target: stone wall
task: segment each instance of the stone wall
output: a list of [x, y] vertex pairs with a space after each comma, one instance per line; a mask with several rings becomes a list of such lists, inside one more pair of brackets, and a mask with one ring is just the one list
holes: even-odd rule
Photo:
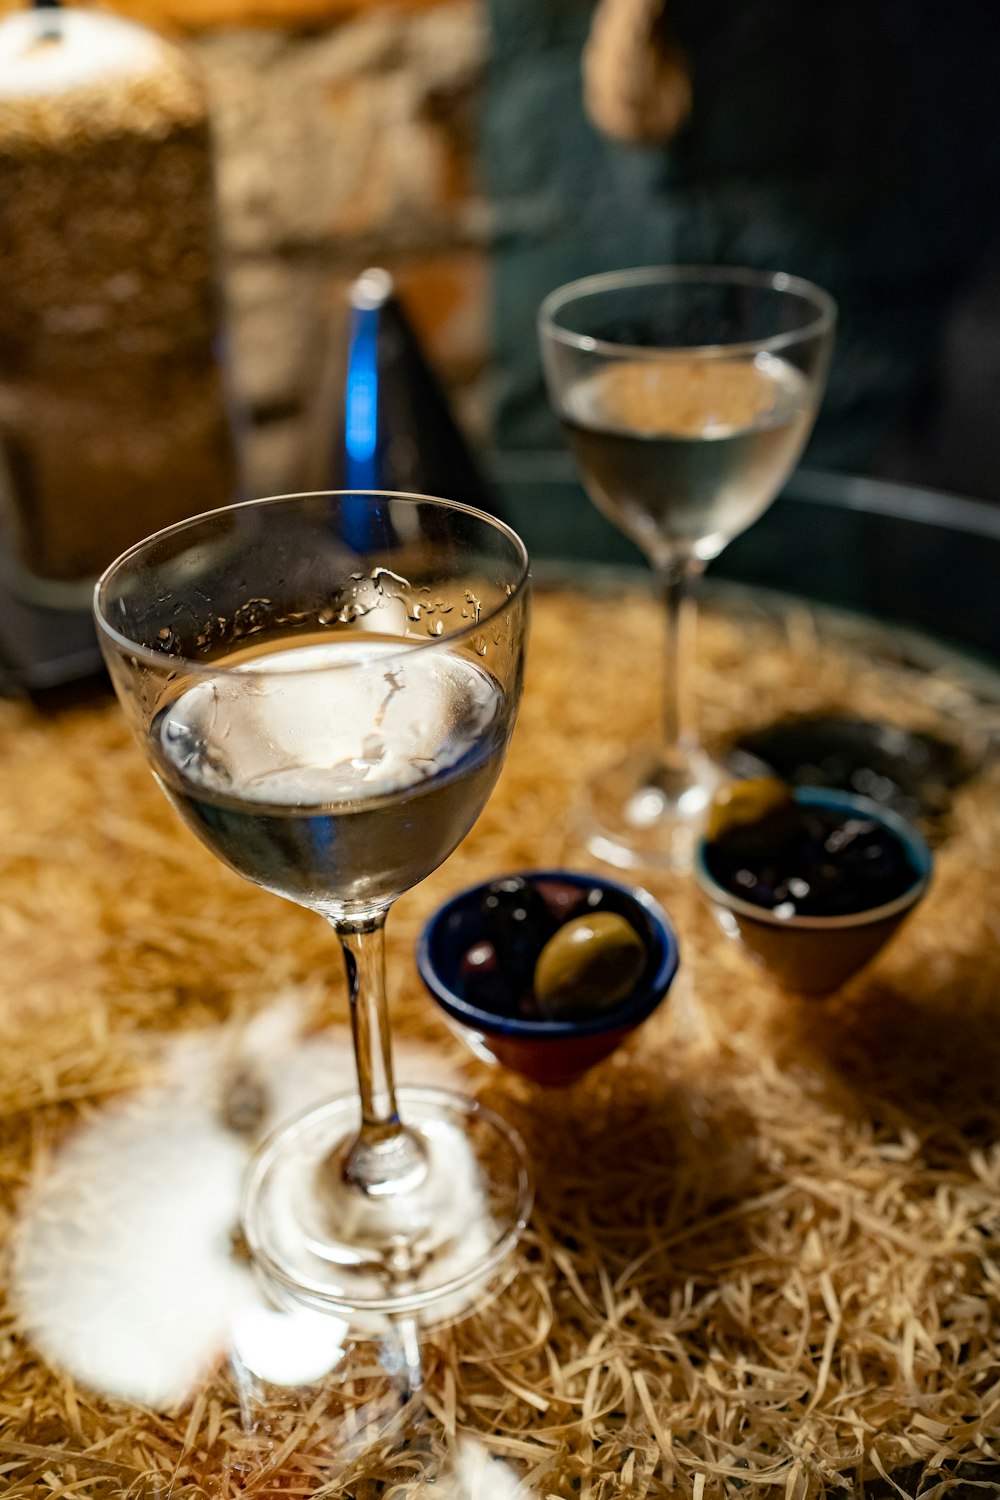
[[[257, 495], [294, 487], [322, 416], [316, 392], [332, 346], [345, 338], [344, 297], [349, 281], [369, 264], [383, 264], [394, 274], [401, 298], [473, 441], [483, 438], [489, 423], [485, 385], [488, 318], [487, 259], [489, 216], [477, 181], [476, 154], [479, 91], [487, 50], [487, 22], [480, 0], [129, 0], [115, 0], [113, 10], [172, 33], [200, 62], [209, 88], [216, 139], [219, 202], [235, 396], [245, 419], [246, 488]], [[0, 0], [0, 11], [15, 8], [10, 0]]]
[[236, 393], [251, 417], [247, 454], [248, 488], [262, 494], [297, 482], [302, 455], [312, 438], [317, 386], [332, 341], [343, 341], [346, 285], [367, 264], [388, 266], [426, 351], [449, 388], [458, 417], [477, 440], [488, 425], [486, 394], [488, 212], [475, 180], [476, 91], [486, 52], [485, 22], [476, 0], [442, 0], [441, 4], [408, 11], [381, 5], [316, 31], [226, 29], [202, 31], [188, 39], [208, 80], [216, 131], [221, 222], [227, 258], [227, 287]]

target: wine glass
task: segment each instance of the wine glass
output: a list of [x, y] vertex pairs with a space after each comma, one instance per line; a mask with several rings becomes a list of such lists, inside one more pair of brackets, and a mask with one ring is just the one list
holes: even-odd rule
[[529, 597], [528, 558], [520, 538], [491, 516], [449, 501], [372, 491], [282, 496], [236, 505], [183, 522], [142, 541], [111, 565], [96, 585], [95, 608], [102, 648], [123, 709], [160, 786], [186, 823], [217, 857], [248, 880], [326, 917], [341, 942], [347, 974], [359, 1093], [309, 1110], [263, 1143], [251, 1164], [244, 1202], [244, 1229], [251, 1251], [278, 1288], [309, 1304], [376, 1321], [447, 1310], [509, 1260], [531, 1200], [524, 1149], [516, 1133], [491, 1111], [441, 1089], [395, 1089], [384, 976], [383, 924], [394, 900], [436, 868], [468, 833], [490, 795], [505, 756], [521, 693]]
[[667, 626], [662, 740], [657, 747], [635, 753], [591, 782], [586, 794], [585, 831], [591, 852], [617, 866], [656, 865], [678, 870], [689, 869], [694, 841], [719, 774], [698, 743], [692, 710], [690, 673], [695, 617], [692, 584], [729, 541], [758, 518], [778, 493], [804, 448], [823, 392], [837, 310], [827, 292], [797, 277], [743, 269], [658, 266], [592, 276], [558, 288], [542, 302], [539, 317], [541, 349], [549, 392], [593, 503], [642, 549], [660, 578]]

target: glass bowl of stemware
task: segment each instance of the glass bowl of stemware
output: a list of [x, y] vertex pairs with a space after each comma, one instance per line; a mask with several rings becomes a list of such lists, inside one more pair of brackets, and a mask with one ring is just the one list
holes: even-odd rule
[[584, 834], [591, 853], [621, 868], [655, 866], [686, 871], [719, 772], [698, 744], [692, 697], [693, 587], [708, 562], [762, 514], [784, 485], [809, 436], [824, 387], [835, 325], [835, 304], [823, 290], [794, 276], [736, 268], [665, 266], [594, 275], [559, 288], [543, 300], [538, 319], [547, 387], [591, 501], [646, 554], [658, 577], [664, 603], [666, 638], [662, 732], [659, 744], [637, 750], [596, 778], [587, 789], [583, 811]]
[[246, 879], [327, 918], [343, 947], [359, 1092], [309, 1111], [265, 1140], [251, 1165], [244, 1203], [244, 1234], [257, 1263], [287, 1294], [358, 1320], [454, 1310], [508, 1258], [531, 1205], [530, 1175], [520, 1138], [501, 1118], [475, 1103], [438, 1089], [395, 1090], [384, 976], [383, 928], [393, 900], [436, 868], [468, 833], [489, 796], [504, 761], [521, 694], [529, 599], [528, 554], [511, 529], [484, 513], [444, 500], [370, 491], [280, 497], [234, 506], [185, 521], [138, 544], [113, 563], [98, 582], [94, 603], [101, 645], [121, 706], [160, 786], [189, 828], [220, 860]]

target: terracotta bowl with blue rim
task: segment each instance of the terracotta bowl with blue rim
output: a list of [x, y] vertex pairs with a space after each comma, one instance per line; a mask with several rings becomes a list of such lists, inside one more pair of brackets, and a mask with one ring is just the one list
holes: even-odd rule
[[556, 869], [515, 872], [527, 880], [578, 886], [582, 892], [600, 888], [614, 898], [615, 908], [638, 932], [647, 947], [646, 966], [628, 997], [602, 1012], [582, 1019], [547, 1020], [506, 1015], [477, 1008], [464, 998], [461, 973], [463, 957], [473, 945], [486, 938], [479, 906], [493, 880], [464, 889], [439, 908], [425, 925], [417, 944], [417, 963], [423, 982], [443, 1013], [452, 1031], [482, 1060], [497, 1063], [541, 1085], [569, 1085], [610, 1054], [656, 1010], [668, 992], [678, 968], [679, 953], [676, 935], [666, 913], [647, 892], [591, 873]]
[[786, 917], [733, 895], [713, 878], [706, 861], [707, 838], [701, 837], [695, 849], [694, 874], [699, 887], [713, 905], [724, 933], [740, 941], [751, 956], [764, 967], [783, 989], [809, 995], [829, 994], [840, 987], [878, 954], [924, 897], [932, 877], [933, 857], [923, 837], [913, 825], [891, 810], [868, 799], [835, 789], [802, 787], [794, 791], [797, 803], [874, 821], [894, 835], [904, 847], [915, 873], [912, 885], [890, 902], [846, 915], [826, 916], [793, 915]]

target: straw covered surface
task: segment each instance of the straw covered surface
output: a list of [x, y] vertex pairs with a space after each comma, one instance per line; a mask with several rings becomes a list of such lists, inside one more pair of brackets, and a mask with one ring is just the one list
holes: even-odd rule
[[[487, 1312], [427, 1340], [424, 1391], [404, 1406], [365, 1347], [312, 1388], [256, 1391], [253, 1409], [225, 1363], [183, 1409], [155, 1413], [110, 1400], [45, 1367], [9, 1314], [0, 1325], [0, 1490], [9, 1495], [376, 1495], [605, 1497], [763, 1495], [796, 1499], [854, 1494], [894, 1473], [897, 1494], [914, 1494], [917, 1467], [930, 1494], [960, 1458], [995, 1496], [1000, 1470], [1000, 777], [988, 762], [957, 794], [938, 850], [935, 885], [918, 913], [869, 971], [828, 1001], [782, 996], [719, 931], [686, 880], [648, 877], [680, 930], [683, 970], [669, 1001], [620, 1053], [571, 1089], [543, 1092], [469, 1061], [467, 1085], [519, 1127], [534, 1158], [538, 1197], [515, 1281]], [[27, 1180], [43, 1171], [61, 1137], [149, 1075], [152, 1037], [244, 1021], [289, 989], [310, 996], [328, 978], [311, 1019], [344, 1018], [343, 982], [331, 934], [319, 920], [240, 882], [201, 848], [167, 807], [109, 698], [46, 715], [23, 703], [0, 708], [0, 932], [4, 985], [0, 1022], [0, 1210], [9, 1242]], [[464, 1055], [421, 992], [411, 953], [422, 920], [451, 891], [484, 876], [535, 865], [583, 863], [569, 813], [584, 775], [649, 733], [657, 718], [659, 628], [649, 597], [554, 593], [537, 598], [527, 691], [513, 749], [496, 794], [464, 848], [392, 913], [388, 951], [395, 1026], [461, 1065]], [[795, 609], [780, 619], [711, 609], [701, 624], [697, 686], [704, 732], [712, 746], [788, 711], [847, 711], [982, 745], [997, 715], [949, 672], [923, 672]]]

